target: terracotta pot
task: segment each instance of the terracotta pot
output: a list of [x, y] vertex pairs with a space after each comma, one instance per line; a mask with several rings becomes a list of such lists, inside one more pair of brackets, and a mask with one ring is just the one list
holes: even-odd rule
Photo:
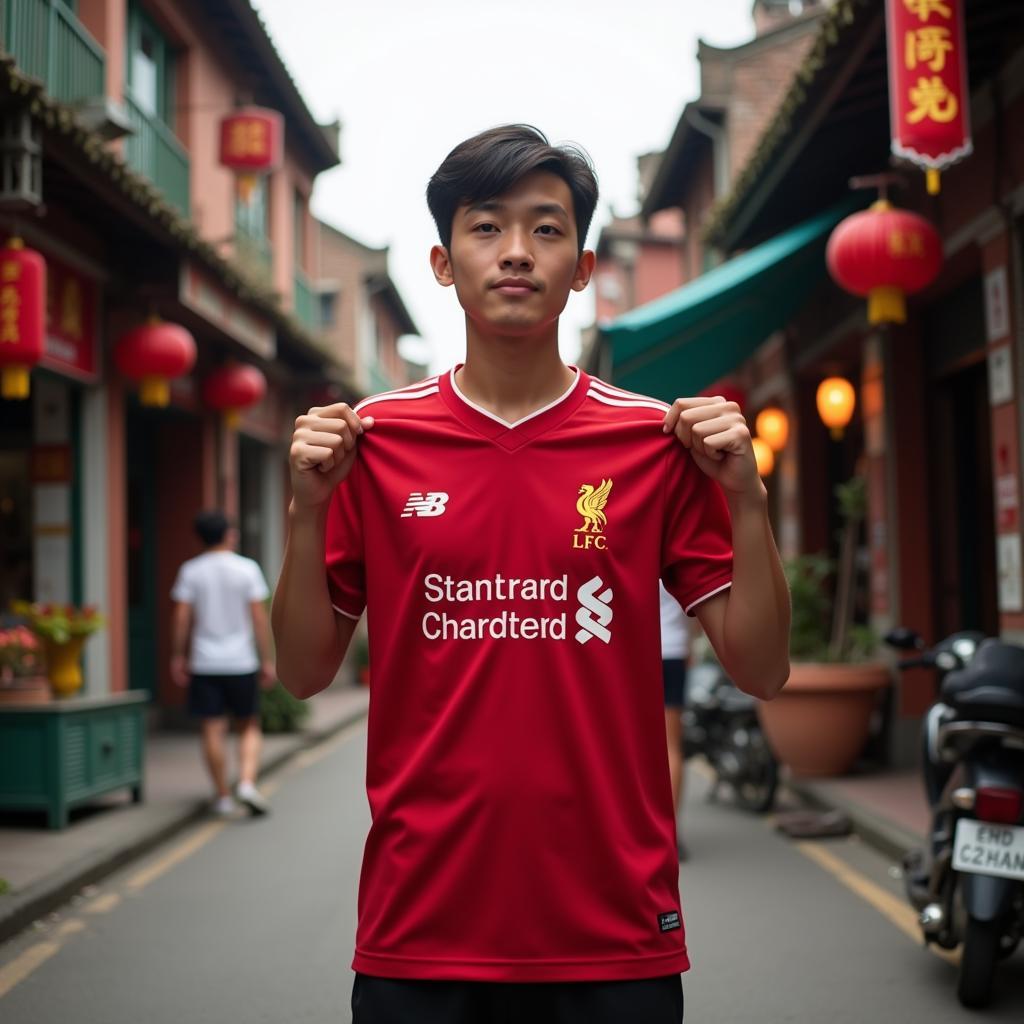
[[56, 643], [48, 639], [44, 640], [48, 678], [54, 692], [59, 698], [73, 696], [81, 689], [83, 682], [80, 663], [81, 653], [86, 636], [73, 636], [65, 643]]
[[759, 704], [758, 711], [766, 736], [777, 757], [796, 776], [823, 776], [843, 774], [849, 770], [865, 746], [878, 691], [890, 683], [889, 668], [883, 663], [844, 664], [840, 663], [793, 663], [787, 685], [775, 700]]
[[41, 676], [34, 676], [14, 678], [0, 682], [0, 705], [16, 705], [44, 703], [51, 701], [51, 688], [47, 677]]

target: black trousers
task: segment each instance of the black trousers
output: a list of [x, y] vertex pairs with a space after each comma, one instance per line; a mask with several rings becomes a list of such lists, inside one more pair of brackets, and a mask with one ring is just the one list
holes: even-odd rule
[[356, 973], [352, 998], [353, 1024], [682, 1024], [684, 1005], [680, 975], [629, 981], [597, 982], [506, 983], [449, 981], [413, 981], [380, 978]]

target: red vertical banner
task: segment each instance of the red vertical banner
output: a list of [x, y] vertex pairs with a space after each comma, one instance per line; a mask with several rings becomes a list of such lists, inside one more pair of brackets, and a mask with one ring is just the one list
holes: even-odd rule
[[939, 172], [972, 152], [967, 71], [967, 55], [963, 8], [966, 0], [886, 0], [891, 137], [891, 152], [922, 167], [928, 172], [928, 192], [938, 192]]

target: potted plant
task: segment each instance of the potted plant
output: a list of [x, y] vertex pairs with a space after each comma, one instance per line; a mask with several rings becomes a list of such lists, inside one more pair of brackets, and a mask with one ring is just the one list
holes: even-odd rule
[[[879, 691], [891, 682], [887, 664], [876, 659], [877, 637], [869, 627], [854, 625], [855, 595], [857, 580], [856, 548], [859, 529], [866, 512], [866, 485], [863, 477], [856, 476], [836, 489], [842, 525], [838, 566], [825, 555], [804, 555], [787, 561], [786, 568], [792, 602], [791, 675], [779, 698], [758, 707], [763, 727], [778, 758], [797, 776], [822, 776], [842, 774], [849, 770], [865, 746]], [[829, 591], [835, 578], [834, 598]]]
[[11, 606], [14, 613], [23, 618], [28, 629], [40, 639], [44, 651], [48, 679], [55, 694], [60, 697], [73, 696], [81, 687], [83, 683], [80, 664], [81, 651], [86, 639], [103, 625], [104, 619], [93, 606], [78, 607], [67, 604], [42, 604], [16, 600]]
[[0, 629], [0, 704], [44, 702], [50, 700], [50, 690], [46, 678], [42, 673], [42, 663], [40, 645], [35, 635], [24, 625], [19, 623]]

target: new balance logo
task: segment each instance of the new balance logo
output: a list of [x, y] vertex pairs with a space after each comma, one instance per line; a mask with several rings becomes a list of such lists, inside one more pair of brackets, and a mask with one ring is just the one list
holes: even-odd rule
[[[613, 594], [610, 587], [605, 588], [603, 580], [599, 577], [595, 576], [580, 587], [577, 596], [581, 606], [577, 611], [575, 617], [576, 622], [581, 628], [575, 635], [575, 639], [581, 644], [585, 644], [595, 637], [606, 644], [610, 642], [611, 632], [606, 628], [613, 618], [613, 612], [610, 606]], [[603, 588], [602, 593], [597, 592]]]
[[442, 515], [446, 509], [446, 504], [449, 499], [449, 494], [445, 492], [411, 492], [401, 516], [403, 518], [415, 516], [420, 517], [436, 517]]

